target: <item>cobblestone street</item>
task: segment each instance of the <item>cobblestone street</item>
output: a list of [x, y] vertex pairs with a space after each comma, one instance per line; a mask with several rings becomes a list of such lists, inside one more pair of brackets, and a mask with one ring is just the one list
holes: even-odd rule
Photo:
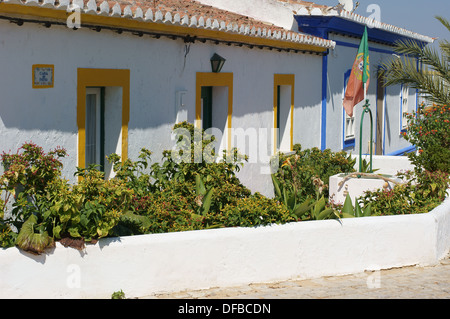
[[342, 276], [321, 278], [308, 280], [295, 280], [264, 284], [257, 284], [228, 288], [216, 288], [167, 294], [159, 294], [143, 297], [143, 299], [272, 299], [450, 299], [450, 258], [448, 256], [437, 265], [432, 267], [420, 267], [416, 266], [400, 268]]

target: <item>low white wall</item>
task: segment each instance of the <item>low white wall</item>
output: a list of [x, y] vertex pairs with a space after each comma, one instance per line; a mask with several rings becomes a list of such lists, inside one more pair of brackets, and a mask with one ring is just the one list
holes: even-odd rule
[[[330, 201], [332, 200], [336, 204], [344, 204], [346, 199], [347, 194], [349, 195], [353, 205], [355, 204], [355, 200], [360, 197], [364, 195], [366, 191], [374, 191], [378, 189], [383, 189], [385, 183], [387, 183], [382, 179], [368, 178], [360, 177], [362, 178], [352, 177], [346, 180], [346, 174], [337, 174], [329, 178], [329, 197]], [[387, 189], [392, 190], [395, 186], [395, 184], [389, 181], [388, 181]], [[398, 182], [402, 182], [402, 180], [394, 177], [390, 176], [390, 178]]]
[[[355, 203], [355, 198], [363, 196], [366, 191], [374, 191], [378, 189], [382, 189], [385, 181], [381, 179], [372, 179], [363, 177], [359, 178], [353, 177], [345, 180], [345, 174], [337, 174], [329, 178], [329, 197], [335, 204], [344, 204], [347, 192], [349, 194], [353, 204]], [[372, 167], [376, 174], [388, 175], [389, 178], [398, 182], [402, 182], [401, 178], [396, 178], [397, 173], [409, 170], [414, 170], [414, 166], [406, 156], [372, 156]], [[351, 156], [356, 159], [354, 169], [359, 172], [359, 156]], [[364, 154], [363, 157], [369, 164], [370, 160], [370, 156]], [[388, 188], [391, 189], [395, 186], [394, 183], [388, 182]], [[342, 181], [343, 185], [339, 185]]]
[[232, 228], [102, 239], [95, 245], [90, 245], [83, 251], [63, 247], [58, 243], [56, 248], [47, 255], [34, 256], [14, 248], [0, 250], [0, 298], [110, 298], [113, 292], [122, 289], [128, 297], [144, 296], [157, 292], [167, 292], [223, 286], [231, 286], [259, 282], [269, 282], [292, 279], [303, 279], [335, 275], [340, 275], [412, 265], [434, 265], [449, 252], [450, 244], [450, 198], [429, 214], [345, 219], [340, 222], [335, 220], [303, 222], [256, 228]]
[[[372, 155], [372, 162], [373, 160], [372, 166], [373, 170], [377, 169], [379, 170], [374, 172], [377, 174], [383, 174], [394, 175], [401, 171], [414, 170], [414, 165], [412, 164], [407, 156], [388, 156]], [[355, 168], [358, 172], [359, 168], [359, 155], [352, 155], [352, 157], [356, 159]], [[362, 157], [368, 164], [370, 161], [370, 155], [363, 155]]]

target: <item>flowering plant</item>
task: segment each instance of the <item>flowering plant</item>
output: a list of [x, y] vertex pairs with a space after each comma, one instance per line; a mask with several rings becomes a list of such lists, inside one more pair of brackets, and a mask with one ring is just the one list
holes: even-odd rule
[[409, 157], [412, 162], [419, 170], [424, 169], [430, 171], [441, 171], [450, 173], [450, 105], [438, 105], [426, 106], [422, 103], [418, 108], [417, 112], [407, 115], [408, 121], [408, 127], [407, 131], [402, 133], [403, 137], [417, 147], [418, 153], [409, 154]]

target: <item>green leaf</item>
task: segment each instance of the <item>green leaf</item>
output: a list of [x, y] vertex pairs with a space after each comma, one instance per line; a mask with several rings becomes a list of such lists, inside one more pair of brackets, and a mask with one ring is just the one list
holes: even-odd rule
[[294, 208], [296, 205], [297, 200], [296, 195], [295, 193], [290, 193], [287, 198], [287, 207], [290, 209]]
[[212, 196], [214, 192], [214, 188], [211, 188], [208, 192], [206, 196], [204, 197], [203, 201], [202, 210], [202, 214], [203, 216], [207, 214], [210, 208], [212, 200]]
[[311, 208], [314, 204], [314, 200], [310, 199], [306, 199], [304, 202], [294, 209], [293, 214], [297, 216], [298, 217], [300, 217], [310, 210]]
[[84, 227], [86, 227], [89, 221], [89, 220], [86, 215], [87, 214], [82, 214], [80, 217], [80, 224]]
[[271, 174], [271, 176], [274, 187], [276, 197], [280, 199], [282, 198], [282, 194], [281, 193], [279, 181], [277, 179], [274, 174]]
[[355, 214], [353, 206], [349, 194], [347, 194], [342, 211], [344, 213], [355, 216]]
[[342, 213], [343, 218], [355, 218], [355, 216], [351, 214], [346, 213]]
[[331, 208], [329, 208], [324, 210], [318, 214], [317, 218], [318, 220], [322, 220], [328, 218], [332, 213], [333, 215], [333, 209]]
[[56, 225], [58, 226], [53, 227], [53, 236], [57, 238], [61, 238], [60, 235], [61, 230], [62, 230], [60, 225]]
[[43, 214], [42, 216], [44, 220], [48, 219], [52, 214], [52, 210], [50, 209], [48, 210], [46, 210]]
[[355, 199], [355, 217], [362, 217], [363, 215], [359, 202], [358, 203], [357, 199]]
[[79, 233], [77, 228], [76, 227], [72, 227], [68, 229], [68, 231], [71, 237], [78, 238], [82, 236]]
[[61, 223], [66, 223], [71, 219], [71, 215], [70, 212], [64, 212], [63, 214], [59, 214], [59, 218]]
[[322, 196], [320, 200], [316, 202], [316, 203], [313, 208], [313, 216], [317, 219], [318, 219], [320, 212], [324, 209], [326, 204], [324, 196]]
[[370, 217], [372, 213], [371, 204], [370, 202], [364, 209], [363, 216], [366, 217]]
[[206, 189], [203, 182], [201, 177], [200, 174], [196, 174], [195, 178], [196, 186], [196, 191], [198, 195], [205, 195], [206, 193]]

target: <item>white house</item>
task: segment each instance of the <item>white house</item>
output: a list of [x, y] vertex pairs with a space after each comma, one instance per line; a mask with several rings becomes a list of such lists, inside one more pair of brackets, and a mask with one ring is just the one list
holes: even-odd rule
[[[310, 147], [320, 144], [320, 121], [322, 57], [335, 42], [293, 32], [243, 16], [220, 10], [191, 1], [169, 1], [171, 12], [164, 7], [152, 8], [153, 1], [143, 2], [140, 7], [102, 2], [45, 2], [12, 0], [0, 2], [0, 95], [0, 151], [14, 151], [26, 141], [32, 141], [47, 150], [59, 145], [67, 149], [69, 156], [64, 161], [64, 176], [74, 181], [75, 166], [85, 167], [90, 163], [103, 164], [108, 176], [111, 169], [103, 158], [114, 151], [124, 157], [136, 158], [142, 146], [152, 150], [157, 161], [162, 151], [174, 145], [170, 130], [177, 121], [187, 120], [199, 126], [218, 128], [222, 134], [222, 149], [230, 148], [241, 140], [233, 136], [235, 132], [247, 135], [247, 152], [257, 143], [258, 153], [241, 173], [242, 181], [254, 189], [269, 194], [272, 186], [269, 175], [261, 173], [261, 161], [265, 161], [279, 149], [289, 152], [295, 142]], [[227, 59], [220, 73], [212, 72], [210, 59], [216, 53]], [[280, 125], [282, 135], [271, 134], [275, 125]], [[206, 119], [208, 108], [212, 116]]]
[[[414, 41], [423, 46], [433, 42], [434, 38], [422, 35], [357, 14], [355, 12], [364, 12], [366, 8], [358, 8], [355, 3], [352, 10], [346, 11], [353, 1], [336, 1], [336, 6], [326, 6], [300, 0], [199, 0], [204, 3], [214, 5], [220, 8], [248, 15], [303, 34], [307, 34], [334, 41], [336, 46], [322, 57], [322, 75], [321, 140], [320, 145], [322, 149], [329, 148], [335, 151], [342, 150], [358, 154], [360, 139], [360, 126], [363, 102], [357, 106], [353, 119], [346, 116], [342, 106], [345, 87], [365, 26], [368, 28], [371, 77], [368, 94], [373, 116], [373, 151], [379, 155], [400, 155], [415, 150], [399, 134], [406, 129], [405, 113], [415, 110], [420, 100], [416, 91], [399, 85], [384, 88], [377, 76], [382, 65], [396, 55], [394, 51], [395, 41]], [[369, 153], [370, 127], [369, 115], [364, 119], [363, 136], [363, 153]], [[339, 6], [340, 2], [346, 6]]]
[[[314, 19], [319, 12], [298, 9], [288, 15], [285, 9], [283, 17], [290, 17], [290, 22], [279, 23], [267, 16], [250, 17], [246, 12], [233, 12], [191, 0], [171, 0], [145, 1], [137, 3], [54, 0], [2, 0], [0, 6], [0, 151], [16, 151], [25, 141], [32, 141], [48, 150], [57, 146], [66, 148], [69, 155], [64, 161], [64, 176], [75, 182], [75, 167], [85, 167], [90, 163], [102, 164], [107, 175], [112, 173], [104, 157], [115, 151], [124, 158], [137, 158], [140, 148], [145, 147], [153, 151], [155, 162], [163, 150], [172, 148], [175, 143], [170, 130], [176, 122], [186, 120], [202, 128], [217, 128], [221, 135], [221, 150], [238, 146], [241, 152], [248, 154], [250, 163], [238, 174], [242, 182], [254, 190], [271, 196], [272, 186], [268, 169], [268, 159], [278, 151], [291, 151], [294, 144], [299, 143], [305, 148], [314, 147], [354, 150], [358, 143], [348, 144], [346, 122], [340, 100], [344, 87], [345, 74], [353, 62], [359, 35], [349, 38], [346, 30], [337, 30], [330, 25], [318, 34], [317, 30], [305, 28], [304, 19]], [[408, 147], [398, 137], [401, 114], [399, 89], [389, 88], [384, 91], [381, 112], [376, 121], [382, 123], [383, 154], [398, 152]], [[391, 41], [371, 44], [372, 61], [377, 64], [392, 53]], [[326, 6], [317, 6], [324, 16], [360, 26], [368, 23], [364, 18], [350, 14], [326, 13]], [[411, 33], [389, 26], [378, 26], [384, 35], [392, 34], [415, 39]], [[382, 98], [376, 95], [376, 69], [372, 69], [372, 83], [369, 94], [372, 106]], [[211, 59], [216, 54], [226, 59], [221, 72], [212, 72]], [[408, 91], [408, 106], [415, 107], [415, 92]], [[431, 38], [421, 36], [420, 41], [427, 44]]]

